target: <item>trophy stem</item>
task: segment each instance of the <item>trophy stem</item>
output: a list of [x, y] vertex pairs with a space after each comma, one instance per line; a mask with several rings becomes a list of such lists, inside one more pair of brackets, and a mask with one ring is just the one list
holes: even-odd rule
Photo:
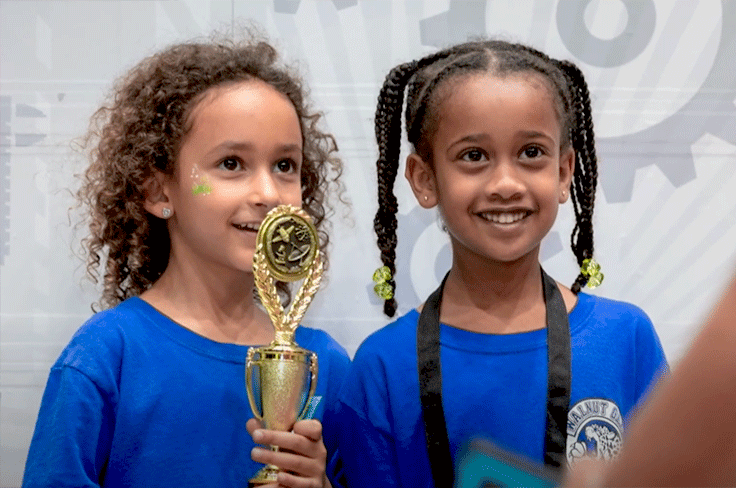
[[[258, 471], [254, 477], [249, 480], [248, 487], [252, 488], [277, 482], [277, 475], [280, 470], [276, 465], [268, 464]], [[278, 452], [278, 446], [271, 446], [271, 451]]]
[[294, 332], [289, 330], [280, 330], [278, 329], [275, 331], [274, 344], [283, 345], [291, 345], [295, 344], [294, 337]]

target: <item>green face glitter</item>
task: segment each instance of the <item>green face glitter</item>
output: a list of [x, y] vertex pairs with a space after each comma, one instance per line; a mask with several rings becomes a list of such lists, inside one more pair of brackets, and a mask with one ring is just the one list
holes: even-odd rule
[[192, 188], [192, 195], [207, 195], [211, 193], [212, 189], [208, 183], [206, 178], [199, 183], [195, 183]]
[[197, 166], [196, 165], [192, 168], [191, 177], [194, 181], [192, 188], [192, 194], [196, 196], [197, 195], [208, 195], [213, 191], [206, 177], [200, 177]]

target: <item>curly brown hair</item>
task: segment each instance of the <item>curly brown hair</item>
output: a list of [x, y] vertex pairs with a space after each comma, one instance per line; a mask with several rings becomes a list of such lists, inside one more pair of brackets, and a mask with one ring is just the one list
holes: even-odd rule
[[[297, 112], [303, 137], [303, 160], [301, 176], [303, 208], [312, 217], [320, 235], [322, 252], [328, 246], [329, 239], [324, 227], [331, 208], [326, 200], [330, 186], [335, 185], [342, 191], [338, 179], [342, 172], [342, 163], [336, 155], [337, 145], [332, 135], [317, 128], [322, 115], [310, 108], [304, 84], [294, 69], [280, 63], [276, 49], [260, 35], [250, 32], [238, 41], [212, 35], [210, 39], [177, 44], [146, 58], [116, 81], [108, 101], [93, 114], [89, 130], [82, 143], [89, 153], [90, 164], [82, 176], [82, 184], [76, 195], [80, 205], [86, 208], [90, 234], [82, 241], [88, 277], [97, 284], [102, 274], [103, 292], [99, 303], [103, 308], [112, 307], [127, 298], [141, 294], [159, 278], [168, 264], [170, 241], [165, 221], [151, 215], [143, 208], [146, 197], [145, 184], [157, 171], [172, 176], [182, 138], [191, 128], [190, 113], [208, 89], [223, 84], [257, 79], [265, 82], [289, 98]], [[288, 303], [290, 294], [286, 283], [279, 283], [279, 288]]]

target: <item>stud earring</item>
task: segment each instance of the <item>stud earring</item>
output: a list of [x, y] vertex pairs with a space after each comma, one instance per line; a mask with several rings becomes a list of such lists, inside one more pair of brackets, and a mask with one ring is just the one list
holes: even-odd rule
[[162, 210], [162, 217], [165, 219], [167, 219], [171, 217], [173, 212], [172, 211], [170, 208], [164, 207]]
[[562, 198], [567, 198], [567, 192], [568, 191], [564, 190], [562, 192]]
[[427, 202], [428, 200], [428, 196], [425, 195], [424, 197], [424, 201]]

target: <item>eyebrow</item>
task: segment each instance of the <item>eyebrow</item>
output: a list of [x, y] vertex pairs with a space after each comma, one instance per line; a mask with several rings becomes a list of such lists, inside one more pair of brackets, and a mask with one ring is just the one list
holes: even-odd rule
[[[474, 134], [470, 134], [459, 139], [450, 144], [449, 149], [453, 148], [456, 145], [465, 142], [476, 143], [484, 141], [490, 139], [488, 135], [483, 133], [476, 133]], [[552, 142], [555, 140], [547, 134], [543, 132], [531, 130], [529, 131], [521, 131], [517, 134], [525, 138], [541, 138]]]
[[469, 142], [474, 143], [482, 141], [489, 139], [488, 135], [481, 133], [471, 134], [463, 137], [453, 142], [448, 148], [449, 149], [453, 148], [456, 145], [465, 142]]
[[[208, 155], [224, 149], [229, 150], [241, 150], [246, 151], [254, 149], [254, 145], [248, 142], [227, 140], [219, 144], [207, 152]], [[280, 152], [302, 152], [302, 148], [297, 144], [282, 144], [276, 148]]]
[[541, 138], [546, 139], [553, 142], [554, 140], [552, 137], [547, 134], [543, 132], [535, 131], [521, 131], [520, 134], [525, 137], [530, 138]]

